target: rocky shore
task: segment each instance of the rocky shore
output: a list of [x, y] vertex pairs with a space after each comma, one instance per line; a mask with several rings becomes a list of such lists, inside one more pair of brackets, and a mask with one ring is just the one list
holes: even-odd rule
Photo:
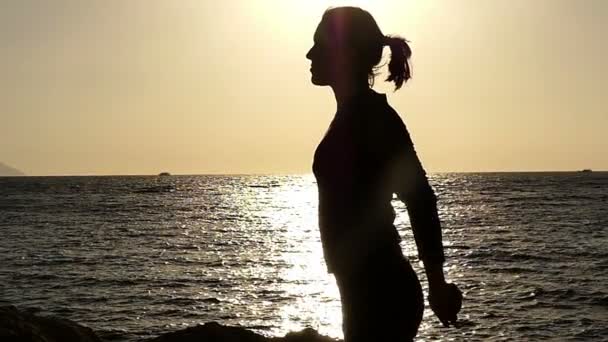
[[[104, 341], [97, 336], [93, 330], [70, 320], [56, 317], [35, 315], [21, 310], [13, 306], [2, 306], [0, 310], [0, 341], [15, 342], [99, 342]], [[268, 338], [243, 328], [226, 326], [212, 322], [176, 331], [163, 334], [159, 336], [142, 342], [228, 342], [236, 341], [241, 342], [336, 342], [337, 340], [320, 335], [314, 329], [305, 329], [299, 332], [289, 333], [283, 337]]]

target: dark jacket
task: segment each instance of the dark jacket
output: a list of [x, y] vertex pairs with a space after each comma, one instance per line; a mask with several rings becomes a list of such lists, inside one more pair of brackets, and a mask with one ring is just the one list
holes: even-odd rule
[[391, 203], [394, 192], [406, 204], [420, 257], [426, 261], [443, 262], [444, 258], [435, 194], [429, 184], [424, 170], [418, 158], [408, 132], [401, 118], [387, 102], [385, 95], [371, 91], [356, 97], [338, 110], [327, 132], [315, 151], [313, 167], [319, 191], [319, 224], [325, 259], [330, 273], [337, 273], [355, 267], [371, 253], [387, 244], [399, 244], [399, 236], [393, 224], [395, 213]]

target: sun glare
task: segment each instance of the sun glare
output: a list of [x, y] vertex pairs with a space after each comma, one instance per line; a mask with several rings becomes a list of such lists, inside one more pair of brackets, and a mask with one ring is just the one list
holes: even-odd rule
[[384, 8], [388, 1], [368, 0], [315, 0], [313, 1], [307, 2], [310, 11], [314, 11], [314, 14], [320, 16], [326, 9], [334, 7], [347, 6], [351, 6], [360, 7], [374, 14], [380, 11]]
[[[356, 6], [368, 11], [376, 18], [385, 33], [406, 33], [411, 34], [412, 29], [429, 23], [423, 20], [424, 13], [434, 6], [430, 2], [419, 0], [320, 0], [298, 1], [272, 0], [261, 0], [259, 1], [243, 1], [240, 9], [245, 17], [251, 19], [250, 24], [255, 25], [256, 29], [271, 37], [276, 37], [277, 32], [281, 32], [281, 37], [289, 37], [289, 39], [277, 39], [276, 43], [290, 48], [295, 53], [300, 54], [312, 38], [313, 33], [323, 14], [328, 8], [344, 6]], [[408, 29], [404, 30], [403, 24], [407, 24]]]
[[371, 9], [374, 5], [376, 6], [380, 4], [380, 1], [366, 0], [319, 0], [315, 1], [322, 5], [326, 5], [326, 7], [350, 6], [355, 6], [360, 7], [366, 9]]

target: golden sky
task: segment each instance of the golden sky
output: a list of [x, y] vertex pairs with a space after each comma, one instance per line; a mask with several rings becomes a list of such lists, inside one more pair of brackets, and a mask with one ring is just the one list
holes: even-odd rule
[[309, 63], [305, 56], [322, 13], [328, 6], [354, 3], [371, 11], [385, 34], [400, 34], [412, 42], [414, 79], [397, 93], [379, 77], [375, 89], [386, 94], [406, 123], [425, 167], [431, 172], [608, 169], [608, 61], [608, 1], [600, 0], [440, 0], [333, 1], [289, 0], [87, 0], [3, 0], [0, 9], [0, 161], [33, 175], [90, 174], [223, 173], [310, 173], [313, 152], [336, 110], [331, 89], [310, 84]]

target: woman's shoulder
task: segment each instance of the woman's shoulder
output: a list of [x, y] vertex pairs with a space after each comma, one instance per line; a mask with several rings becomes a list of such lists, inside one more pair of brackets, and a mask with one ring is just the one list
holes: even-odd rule
[[377, 97], [369, 111], [368, 115], [366, 115], [366, 120], [365, 124], [367, 128], [377, 134], [382, 135], [388, 138], [395, 138], [395, 136], [401, 136], [407, 133], [407, 128], [401, 116], [388, 102], [385, 94], [381, 94], [377, 93]]
[[373, 150], [375, 154], [391, 151], [398, 146], [402, 146], [410, 141], [408, 132], [403, 121], [398, 113], [393, 107], [389, 105], [384, 94], [380, 94], [375, 100], [370, 101], [365, 105], [358, 109], [362, 111], [358, 116], [356, 132], [357, 139], [368, 149]]

